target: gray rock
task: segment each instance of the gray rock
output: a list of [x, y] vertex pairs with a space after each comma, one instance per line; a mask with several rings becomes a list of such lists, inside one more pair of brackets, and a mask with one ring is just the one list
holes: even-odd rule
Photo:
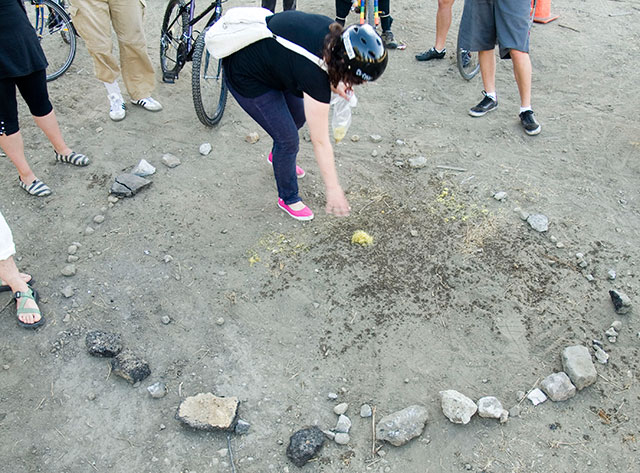
[[162, 315], [161, 322], [165, 325], [167, 325], [171, 322], [171, 318], [169, 316], [165, 315], [163, 317]]
[[336, 405], [333, 410], [336, 415], [341, 415], [345, 413], [347, 411], [348, 407], [348, 403], [342, 403], [337, 405]]
[[379, 440], [383, 440], [388, 442], [395, 446], [401, 446], [421, 434], [428, 419], [427, 408], [417, 405], [413, 405], [406, 408], [383, 417], [376, 425], [376, 435]]
[[611, 328], [616, 329], [614, 330], [619, 331], [621, 330], [623, 325], [622, 322], [623, 321], [617, 320], [611, 323]]
[[415, 157], [409, 158], [409, 166], [412, 168], [417, 169], [424, 168], [427, 164], [427, 158], [423, 156], [419, 156]]
[[527, 221], [531, 227], [535, 230], [539, 232], [545, 232], [548, 230], [549, 220], [545, 215], [541, 214], [532, 214], [528, 216]]
[[382, 136], [377, 134], [374, 134], [370, 135], [370, 140], [375, 143], [378, 143], [382, 141]]
[[181, 403], [176, 413], [176, 419], [195, 429], [211, 431], [220, 430], [230, 430], [234, 425], [236, 419], [239, 402], [237, 397], [220, 397], [216, 396], [211, 393], [199, 393], [199, 394], [185, 398]]
[[68, 248], [68, 254], [71, 255], [75, 255], [78, 249], [79, 248], [75, 245], [70, 245]]
[[87, 226], [85, 230], [85, 234], [89, 235], [93, 233], [94, 233], [95, 230], [90, 226]]
[[564, 401], [575, 396], [576, 392], [576, 388], [572, 383], [566, 373], [562, 372], [557, 372], [546, 377], [541, 383], [541, 388], [549, 397], [554, 402]]
[[562, 353], [562, 363], [564, 371], [569, 377], [577, 389], [581, 390], [590, 385], [596, 382], [597, 376], [597, 372], [593, 363], [591, 356], [587, 347], [580, 345], [566, 347]]
[[75, 255], [68, 255], [67, 258], [67, 262], [70, 263], [74, 263], [78, 261], [79, 261], [79, 257]]
[[61, 274], [66, 277], [70, 277], [76, 274], [76, 269], [74, 264], [68, 264], [61, 270]]
[[606, 329], [605, 335], [608, 337], [617, 337], [618, 335], [618, 333], [614, 327], [610, 327], [607, 331]]
[[147, 387], [147, 391], [148, 391], [152, 398], [160, 398], [164, 397], [167, 393], [167, 389], [165, 384], [161, 382], [157, 382]]
[[216, 324], [219, 326], [220, 326], [224, 325], [225, 321], [226, 320], [222, 317], [220, 317], [216, 320]]
[[118, 196], [110, 195], [107, 197], [108, 202], [112, 204], [114, 204], [118, 202], [119, 200]]
[[536, 389], [531, 390], [527, 396], [527, 397], [532, 403], [535, 406], [544, 402], [547, 400], [547, 396], [538, 388], [534, 388]]
[[505, 410], [502, 405], [500, 401], [495, 397], [491, 396], [486, 396], [479, 399], [477, 404], [478, 408], [478, 413], [480, 417], [486, 418], [490, 418], [499, 419], [505, 415]]
[[250, 423], [240, 419], [237, 420], [234, 430], [237, 435], [244, 435], [248, 433], [251, 425]]
[[246, 141], [251, 144], [254, 144], [258, 142], [260, 138], [260, 135], [256, 132], [251, 132], [245, 137], [245, 141]]
[[328, 430], [323, 430], [324, 435], [328, 438], [328, 439], [333, 440], [335, 439], [336, 433], [332, 431]]
[[608, 279], [611, 280], [615, 280], [617, 275], [615, 270], [611, 269], [607, 271]]
[[207, 142], [208, 143], [202, 143], [199, 148], [199, 153], [204, 156], [208, 155], [211, 152], [212, 148], [211, 144]]
[[526, 394], [524, 391], [517, 391], [515, 395], [516, 399], [516, 401], [520, 402], [521, 401], [525, 398]]
[[565, 246], [566, 245], [562, 242], [557, 242], [556, 245], [557, 248], [564, 248]]
[[610, 290], [609, 294], [614, 305], [615, 311], [619, 314], [624, 314], [628, 313], [631, 309], [631, 301], [629, 297], [624, 293], [620, 291], [616, 290]]
[[164, 165], [170, 168], [174, 168], [180, 165], [181, 164], [181, 160], [173, 154], [167, 153], [162, 156], [161, 160]]
[[597, 345], [594, 345], [594, 349], [595, 357], [598, 362], [602, 364], [606, 364], [608, 362], [609, 356], [603, 349], [603, 348]]
[[349, 443], [350, 439], [350, 437], [348, 433], [341, 433], [341, 432], [335, 434], [334, 440], [337, 444], [341, 445], [345, 445]]
[[454, 390], [440, 391], [442, 408], [444, 414], [451, 422], [456, 423], [467, 424], [470, 420], [477, 410], [476, 404], [468, 397]]
[[609, 342], [612, 343], [616, 343], [617, 341], [617, 336], [609, 336], [608, 339]]
[[526, 221], [527, 221], [528, 218], [530, 214], [519, 207], [515, 207], [514, 210], [514, 212], [518, 215], [521, 220]]
[[363, 418], [367, 418], [372, 416], [372, 410], [371, 406], [367, 404], [363, 404], [361, 407], [360, 412], [360, 416]]
[[144, 177], [152, 175], [156, 172], [156, 168], [149, 163], [143, 158], [137, 165], [131, 172], [131, 173], [136, 175], [140, 177]]
[[508, 412], [510, 417], [518, 418], [521, 414], [521, 407], [518, 405], [514, 405]]
[[338, 433], [349, 433], [352, 423], [348, 416], [347, 416], [343, 414], [341, 415], [340, 415], [335, 428], [334, 430]]
[[300, 430], [294, 433], [290, 438], [286, 453], [288, 458], [298, 467], [302, 467], [319, 452], [323, 445], [325, 440], [323, 432], [318, 428], [314, 426]]
[[148, 362], [130, 350], [125, 349], [111, 360], [112, 372], [128, 381], [130, 384], [134, 384], [143, 380], [151, 374], [151, 371]]
[[97, 215], [93, 217], [93, 222], [97, 224], [103, 223], [105, 219], [105, 216], [103, 215]]
[[338, 394], [331, 392], [326, 396], [331, 400], [335, 400], [338, 399]]
[[113, 357], [119, 354], [123, 348], [121, 343], [119, 334], [95, 330], [87, 333], [85, 339], [85, 343], [88, 350], [91, 355], [101, 357]]
[[496, 192], [493, 196], [494, 199], [498, 201], [504, 201], [507, 197], [507, 193], [503, 191], [498, 191], [500, 192]]
[[69, 298], [73, 296], [74, 294], [74, 290], [72, 286], [69, 285], [64, 288], [63, 288], [61, 292], [64, 297]]
[[377, 157], [378, 155], [378, 151], [374, 149], [373, 151], [372, 149], [371, 156], [373, 157]]
[[143, 178], [131, 173], [122, 174], [116, 177], [115, 181], [111, 187], [110, 192], [118, 196], [127, 197], [131, 197], [147, 186], [151, 185], [152, 181]]

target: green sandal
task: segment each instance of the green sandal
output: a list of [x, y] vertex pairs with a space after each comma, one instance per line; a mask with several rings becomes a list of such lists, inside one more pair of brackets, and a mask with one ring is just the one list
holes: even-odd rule
[[[28, 291], [22, 292], [19, 291], [15, 292], [13, 296], [17, 303], [16, 310], [16, 316], [18, 317], [22, 314], [35, 314], [40, 315], [40, 319], [36, 322], [30, 324], [23, 322], [18, 318], [17, 320], [19, 325], [24, 328], [34, 329], [43, 325], [46, 319], [42, 315], [39, 307], [35, 308], [24, 308], [28, 299], [32, 299], [37, 305], [38, 299], [38, 294], [35, 289], [29, 288]], [[18, 299], [23, 299], [19, 302], [18, 304]]]

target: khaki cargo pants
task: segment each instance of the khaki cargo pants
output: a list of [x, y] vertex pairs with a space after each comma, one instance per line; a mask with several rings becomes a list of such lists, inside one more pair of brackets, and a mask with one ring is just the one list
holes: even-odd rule
[[[101, 81], [111, 83], [115, 81], [121, 71], [126, 89], [133, 100], [138, 100], [150, 96], [155, 87], [154, 69], [147, 51], [143, 22], [144, 10], [146, 6], [145, 0], [71, 0], [71, 12], [74, 25], [94, 60], [95, 75]], [[113, 55], [112, 26], [116, 33], [120, 55], [120, 61]]]

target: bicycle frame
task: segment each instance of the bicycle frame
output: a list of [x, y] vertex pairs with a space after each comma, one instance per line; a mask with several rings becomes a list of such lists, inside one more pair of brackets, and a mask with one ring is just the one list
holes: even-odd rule
[[189, 19], [188, 26], [184, 34], [184, 43], [186, 46], [187, 56], [183, 58], [184, 62], [191, 60], [193, 53], [193, 44], [194, 40], [193, 35], [193, 26], [213, 10], [213, 12], [206, 24], [205, 29], [211, 25], [216, 17], [220, 15], [222, 0], [216, 0], [209, 5], [201, 14], [194, 18], [195, 6], [195, 0], [191, 0], [180, 9], [176, 18], [167, 28], [171, 28], [180, 17], [188, 8], [189, 12]]

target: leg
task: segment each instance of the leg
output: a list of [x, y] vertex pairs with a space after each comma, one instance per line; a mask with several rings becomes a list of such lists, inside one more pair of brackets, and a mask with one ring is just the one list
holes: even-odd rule
[[531, 106], [531, 92], [532, 70], [530, 58], [528, 53], [523, 52], [511, 49], [511, 56], [513, 64], [515, 78], [519, 91], [521, 102], [521, 107], [528, 108]]
[[[0, 214], [0, 278], [8, 284], [13, 292], [27, 292], [29, 288], [23, 277], [19, 272], [13, 259], [15, 252], [15, 247], [10, 229], [1, 213]], [[41, 317], [38, 312], [26, 312], [19, 315], [20, 321], [26, 324], [30, 324], [37, 323]], [[34, 300], [25, 299], [25, 309], [39, 309]], [[18, 299], [17, 303], [21, 303], [21, 299]]]
[[442, 51], [445, 47], [447, 35], [452, 21], [452, 7], [455, 0], [439, 0], [436, 18], [436, 32], [435, 49], [438, 51]]
[[344, 26], [352, 4], [350, 0], [335, 0], [336, 18], [337, 22]]
[[297, 3], [296, 0], [283, 0], [283, 9], [286, 10], [296, 10], [297, 5], [295, 4]]
[[495, 77], [496, 63], [494, 49], [490, 50], [486, 50], [478, 52], [480, 68], [484, 89], [488, 93], [495, 93]]
[[28, 186], [35, 181], [36, 177], [27, 162], [24, 152], [24, 147], [21, 134], [19, 131], [10, 135], [0, 135], [0, 146], [15, 166], [19, 174], [20, 180]]
[[301, 201], [298, 192], [298, 186], [296, 172], [296, 159], [299, 147], [298, 127], [289, 109], [285, 96], [282, 92], [273, 90], [261, 96], [254, 98], [246, 98], [237, 93], [227, 80], [228, 88], [239, 104], [273, 139], [273, 168], [278, 190], [278, 194], [285, 204], [290, 206]]
[[262, 8], [264, 8], [270, 10], [271, 12], [275, 12], [276, 4], [276, 0], [262, 0], [261, 4]]
[[124, 83], [132, 100], [136, 101], [150, 97], [155, 87], [155, 79], [154, 70], [147, 50], [146, 39], [144, 33], [144, 7], [140, 1], [122, 0], [109, 0], [109, 4], [112, 23], [118, 39], [120, 54], [120, 61]]

